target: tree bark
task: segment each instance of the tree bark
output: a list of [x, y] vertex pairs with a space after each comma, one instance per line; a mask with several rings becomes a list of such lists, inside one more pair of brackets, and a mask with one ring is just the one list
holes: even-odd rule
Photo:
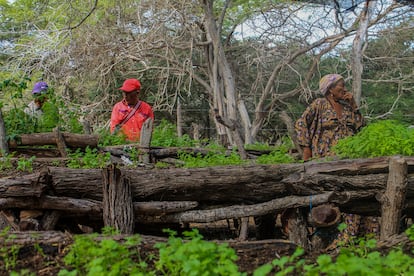
[[103, 187], [103, 217], [104, 225], [111, 227], [123, 234], [130, 234], [134, 233], [134, 214], [130, 183], [129, 179], [115, 166], [111, 166], [106, 169], [102, 170], [103, 180], [104, 178]]
[[[22, 134], [16, 139], [9, 142], [9, 148], [15, 148], [18, 146], [23, 146], [46, 145], [56, 145], [56, 138], [55, 133], [51, 132], [49, 133], [40, 133], [26, 134]], [[92, 147], [97, 147], [98, 143], [99, 135], [91, 135], [68, 133], [62, 133], [65, 142], [68, 147], [86, 148], [87, 146]]]
[[407, 162], [402, 158], [390, 158], [390, 167], [386, 190], [380, 200], [382, 205], [381, 210], [382, 215], [381, 220], [380, 239], [384, 240], [393, 235], [399, 234], [401, 214], [403, 209], [407, 187]]
[[354, 99], [359, 107], [361, 99], [362, 74], [363, 70], [362, 59], [362, 55], [365, 39], [367, 33], [370, 17], [374, 6], [377, 1], [370, 0], [366, 0], [364, 9], [359, 17], [359, 26], [357, 31], [353, 42], [351, 67], [352, 69], [352, 91], [354, 95]]
[[55, 142], [60, 153], [61, 157], [65, 158], [66, 156], [67, 158], [66, 145], [65, 140], [62, 133], [61, 132], [58, 126], [54, 130], [55, 138]]
[[[320, 163], [231, 166], [191, 169], [145, 169], [123, 170], [126, 176], [130, 178], [134, 201], [198, 201], [202, 206], [204, 202], [210, 204], [251, 204], [263, 202], [289, 195], [305, 195], [319, 194], [326, 191], [339, 191], [356, 192], [369, 198], [374, 197], [376, 193], [384, 191], [387, 182], [388, 158], [376, 158]], [[72, 169], [56, 167], [48, 167], [47, 179], [39, 178], [39, 174], [34, 174], [21, 179], [0, 179], [0, 192], [9, 193], [2, 196], [40, 196], [49, 184], [56, 196], [102, 200], [102, 177], [100, 169]], [[414, 198], [414, 174], [408, 174], [408, 182], [407, 199]], [[409, 167], [407, 171], [411, 173], [414, 169], [413, 162], [414, 158], [406, 158]], [[37, 185], [43, 186], [36, 191], [32, 189]]]
[[140, 153], [139, 157], [141, 162], [147, 165], [150, 161], [149, 150], [150, 152], [150, 144], [152, 136], [153, 124], [153, 120], [152, 118], [148, 118], [144, 123], [141, 130], [140, 143]]
[[183, 223], [192, 222], [210, 222], [234, 218], [241, 218], [251, 216], [259, 216], [277, 212], [289, 208], [293, 208], [305, 206], [309, 206], [311, 200], [316, 205], [328, 202], [334, 195], [333, 191], [322, 194], [313, 196], [313, 198], [307, 197], [301, 197], [291, 196], [275, 199], [271, 201], [252, 205], [238, 205], [206, 210], [196, 210], [173, 214], [168, 215], [156, 218], [157, 221], [166, 223], [177, 222]]
[[[51, 196], [42, 196], [41, 198], [27, 197], [14, 197], [0, 198], [0, 209], [8, 209], [12, 208], [27, 209], [36, 209], [40, 210], [44, 209], [59, 210], [68, 213], [88, 214], [96, 216], [102, 216], [102, 202], [89, 199], [79, 199], [60, 196], [61, 197]], [[145, 215], [162, 215], [190, 210], [196, 208], [199, 204], [195, 201], [154, 201], [150, 202], [134, 202], [133, 204], [134, 212]]]

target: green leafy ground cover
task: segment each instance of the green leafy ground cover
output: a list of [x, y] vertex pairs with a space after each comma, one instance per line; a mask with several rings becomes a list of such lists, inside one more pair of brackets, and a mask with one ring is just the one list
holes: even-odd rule
[[[292, 255], [279, 257], [248, 272], [240, 270], [236, 262], [238, 258], [236, 252], [225, 243], [220, 243], [204, 240], [202, 235], [195, 229], [185, 232], [179, 237], [175, 231], [167, 230], [169, 237], [166, 242], [160, 242], [155, 245], [155, 254], [149, 255], [144, 260], [141, 256], [141, 239], [139, 235], [130, 236], [123, 242], [116, 241], [110, 237], [115, 233], [109, 229], [103, 230], [104, 238], [97, 239], [98, 234], [82, 235], [75, 236], [73, 244], [69, 246], [67, 252], [59, 262], [45, 263], [45, 266], [54, 266], [54, 273], [49, 275], [71, 276], [80, 275], [175, 275], [252, 275], [256, 276], [275, 275], [397, 275], [414, 275], [414, 249], [412, 245], [414, 240], [414, 225], [405, 231], [409, 241], [384, 251], [377, 250], [375, 239], [364, 238], [356, 238], [349, 243], [340, 247], [339, 253], [334, 256], [322, 254], [315, 258], [307, 256], [302, 248], [298, 247]], [[18, 258], [19, 246], [15, 245], [9, 247], [1, 247], [0, 252], [1, 275], [38, 275], [29, 268], [20, 268]], [[14, 236], [9, 234], [7, 229], [0, 233], [1, 237], [7, 236], [8, 241], [13, 240]], [[35, 246], [39, 256], [38, 260], [46, 257], [40, 246]]]

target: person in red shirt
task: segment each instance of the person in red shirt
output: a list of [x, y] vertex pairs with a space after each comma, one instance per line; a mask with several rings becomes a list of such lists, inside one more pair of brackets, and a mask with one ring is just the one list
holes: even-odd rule
[[146, 102], [139, 100], [138, 96], [141, 88], [141, 83], [136, 79], [127, 79], [119, 89], [123, 92], [123, 100], [115, 104], [112, 110], [110, 125], [110, 130], [112, 134], [117, 134], [119, 131], [125, 134], [127, 140], [134, 142], [139, 141], [141, 129], [145, 121], [149, 118], [154, 119], [154, 114], [151, 106]]

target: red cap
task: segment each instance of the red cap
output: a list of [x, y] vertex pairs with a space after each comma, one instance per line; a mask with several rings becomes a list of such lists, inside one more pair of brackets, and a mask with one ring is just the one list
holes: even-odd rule
[[119, 89], [125, 92], [128, 92], [139, 91], [141, 87], [139, 80], [135, 79], [128, 79], [124, 81], [123, 85]]

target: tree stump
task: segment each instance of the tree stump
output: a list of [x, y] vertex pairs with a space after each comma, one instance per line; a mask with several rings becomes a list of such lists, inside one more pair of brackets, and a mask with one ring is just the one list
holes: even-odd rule
[[152, 118], [148, 118], [144, 123], [141, 130], [140, 139], [140, 150], [142, 153], [140, 156], [140, 162], [146, 164], [150, 163], [149, 153], [151, 138], [152, 138], [153, 120]]
[[307, 220], [305, 214], [305, 210], [302, 208], [291, 208], [285, 210], [282, 214], [282, 218], [281, 218], [284, 231], [287, 235], [289, 240], [294, 243], [307, 250], [309, 249], [308, 233], [307, 224]]
[[401, 215], [405, 199], [407, 188], [407, 163], [405, 159], [398, 157], [392, 157], [389, 162], [389, 172], [386, 190], [380, 199], [382, 216], [381, 214], [380, 240], [384, 240], [395, 234], [399, 233]]
[[130, 182], [127, 178], [122, 175], [120, 170], [114, 165], [111, 165], [102, 171], [103, 177], [103, 217], [104, 225], [111, 227], [123, 234], [132, 234], [134, 231], [134, 217], [132, 196]]

